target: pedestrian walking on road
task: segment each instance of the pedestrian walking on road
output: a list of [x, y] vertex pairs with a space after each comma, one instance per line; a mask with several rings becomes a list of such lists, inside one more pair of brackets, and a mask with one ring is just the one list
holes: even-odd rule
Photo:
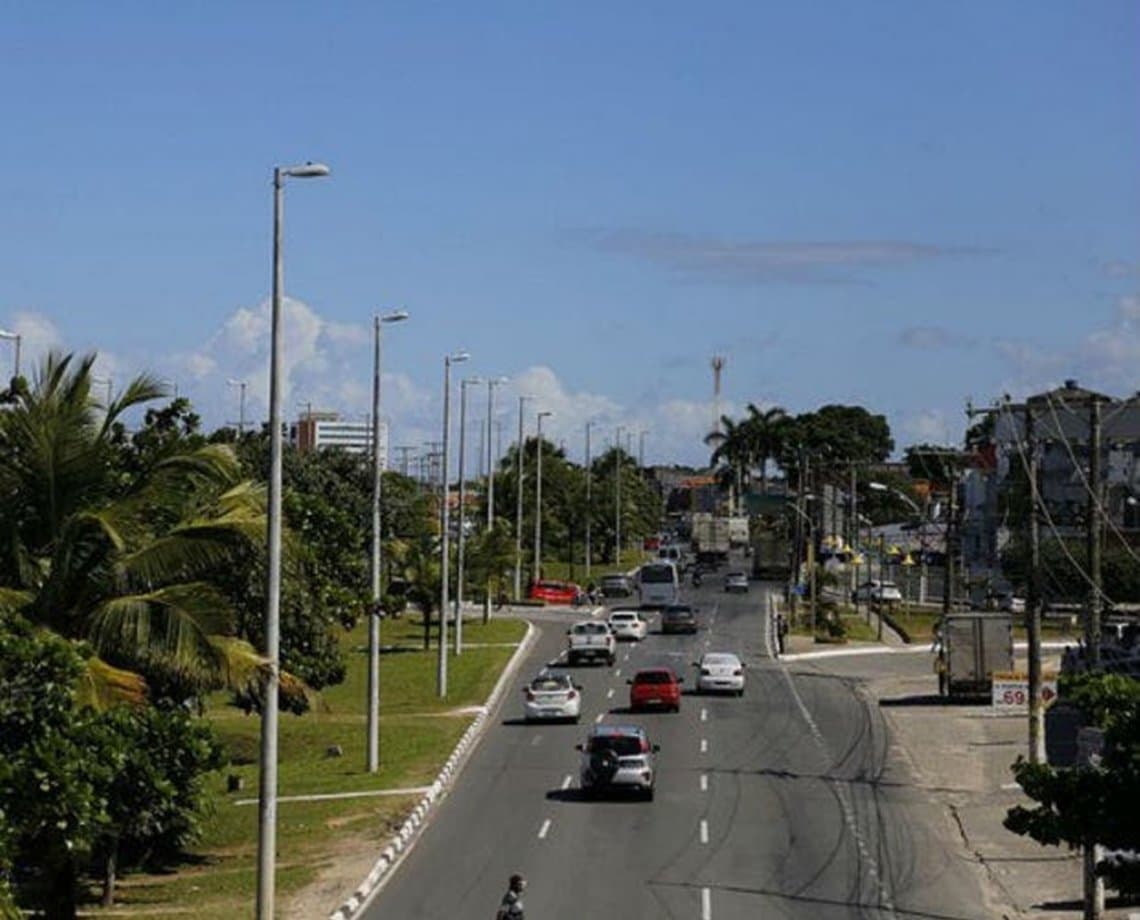
[[781, 612], [776, 614], [776, 626], [777, 654], [780, 655], [784, 654], [786, 637], [788, 630], [787, 622], [784, 614]]
[[496, 914], [495, 920], [525, 920], [524, 913], [524, 907], [521, 899], [521, 895], [526, 886], [526, 880], [519, 874], [514, 874], [510, 877], [508, 888], [503, 898]]

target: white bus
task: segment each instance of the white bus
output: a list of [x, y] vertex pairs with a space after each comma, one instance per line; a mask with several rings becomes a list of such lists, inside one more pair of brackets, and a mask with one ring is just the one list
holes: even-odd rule
[[672, 562], [664, 561], [644, 563], [640, 568], [638, 576], [640, 603], [641, 607], [661, 607], [679, 603], [679, 580], [677, 568]]

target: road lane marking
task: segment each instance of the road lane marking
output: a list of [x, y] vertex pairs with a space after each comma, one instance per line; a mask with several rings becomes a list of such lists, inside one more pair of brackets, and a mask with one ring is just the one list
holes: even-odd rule
[[608, 699], [612, 699], [615, 693], [614, 689], [610, 688], [607, 692], [606, 697]]
[[532, 739], [531, 746], [536, 746], [541, 743], [542, 737], [541, 735], [535, 735]]
[[605, 713], [601, 712], [595, 718], [595, 724], [600, 724], [603, 720]]
[[1001, 785], [1000, 787], [1002, 791], [1020, 790], [1021, 788], [1019, 783], [1013, 782], [1015, 783], [1006, 783]]
[[538, 839], [545, 839], [550, 828], [551, 824], [551, 819], [546, 819], [543, 823], [538, 833]]
[[625, 661], [629, 661], [630, 659], [630, 653], [626, 652], [623, 659]]
[[565, 790], [569, 788], [572, 782], [572, 776], [568, 774], [565, 776], [561, 786], [561, 790]]
[[620, 678], [621, 674], [621, 669], [619, 668], [615, 670], [615, 676]]
[[712, 916], [711, 905], [711, 893], [709, 888], [703, 887], [701, 894], [701, 916], [702, 920], [711, 920]]
[[700, 842], [706, 845], [709, 841], [708, 823], [706, 819], [701, 819], [700, 824]]
[[702, 708], [700, 714], [700, 721], [704, 722], [707, 721], [707, 709]]
[[700, 788], [702, 792], [707, 792], [708, 786], [708, 774], [701, 774], [700, 779]]
[[706, 649], [710, 647], [711, 641], [712, 640], [706, 639], [704, 643], [704, 645]]
[[700, 741], [700, 749], [701, 753], [707, 753], [708, 748], [708, 744], [707, 739], [703, 738]]

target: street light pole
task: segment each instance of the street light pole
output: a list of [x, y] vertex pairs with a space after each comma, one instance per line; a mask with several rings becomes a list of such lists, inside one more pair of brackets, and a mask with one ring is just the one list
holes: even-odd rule
[[536, 470], [535, 511], [534, 554], [532, 581], [538, 581], [541, 577], [541, 559], [542, 485], [542, 419], [554, 415], [553, 411], [545, 410], [537, 413]]
[[592, 514], [591, 491], [592, 476], [591, 459], [591, 421], [587, 421], [585, 427], [585, 473], [586, 477], [585, 490], [586, 517], [585, 526], [585, 569], [587, 585], [590, 581], [591, 569], [591, 536]]
[[258, 880], [256, 902], [257, 920], [271, 920], [274, 912], [276, 836], [278, 714], [280, 615], [282, 481], [281, 382], [281, 364], [283, 277], [282, 239], [283, 223], [283, 187], [285, 178], [317, 178], [329, 175], [328, 166], [309, 163], [301, 166], [275, 168], [273, 177], [274, 203], [272, 303], [271, 312], [270, 403], [270, 472], [268, 488], [267, 527], [267, 580], [265, 630], [266, 676], [262, 709], [259, 796]]
[[[492, 441], [494, 418], [494, 386], [507, 382], [507, 377], [489, 377], [487, 381], [488, 394], [485, 447], [487, 468], [486, 506], [486, 532], [489, 540], [494, 528], [494, 494], [495, 472], [494, 463], [497, 458]], [[485, 589], [483, 620], [484, 624], [489, 623], [491, 608], [491, 579], [488, 571]]]
[[239, 407], [238, 430], [239, 441], [244, 433], [245, 408], [247, 381], [231, 378], [226, 381], [228, 386], [239, 388]]
[[10, 340], [14, 342], [14, 369], [13, 378], [20, 376], [21, 351], [22, 337], [19, 333], [4, 330], [0, 330], [0, 339]]
[[437, 692], [440, 699], [447, 696], [447, 620], [449, 601], [449, 529], [450, 525], [449, 502], [449, 451], [450, 429], [450, 364], [466, 361], [470, 356], [465, 352], [458, 352], [444, 357], [443, 435], [441, 464], [442, 472], [441, 533], [441, 579], [439, 613], [440, 621], [437, 673]]
[[462, 652], [462, 612], [465, 569], [465, 502], [466, 498], [465, 481], [465, 447], [467, 386], [483, 383], [480, 377], [462, 379], [460, 386], [461, 393], [458, 474], [459, 482], [459, 512], [457, 570], [457, 582], [455, 600], [455, 632], [454, 637], [455, 653], [458, 657]]
[[622, 460], [622, 434], [625, 426], [617, 426], [615, 438], [615, 562], [620, 570], [621, 562], [621, 550], [622, 546], [621, 533], [621, 500]]
[[524, 467], [523, 418], [525, 402], [529, 397], [520, 394], [519, 398], [518, 427], [518, 438], [516, 454], [516, 473], [517, 487], [515, 545], [514, 595], [517, 600], [521, 597], [521, 561], [522, 557], [521, 542], [521, 537], [523, 514], [523, 483]]
[[[374, 340], [371, 427], [372, 503], [371, 552], [371, 606], [368, 623], [368, 674], [367, 753], [366, 766], [369, 773], [376, 773], [379, 767], [380, 749], [379, 714], [380, 696], [380, 620], [382, 596], [382, 461], [380, 449], [381, 361], [381, 331], [383, 323], [393, 323], [407, 320], [409, 313], [402, 310], [374, 316]], [[242, 382], [242, 396], [244, 405], [244, 382]]]

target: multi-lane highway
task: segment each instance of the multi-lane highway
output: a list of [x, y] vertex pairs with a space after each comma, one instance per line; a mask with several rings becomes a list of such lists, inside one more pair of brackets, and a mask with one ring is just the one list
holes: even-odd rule
[[[755, 584], [747, 595], [724, 594], [720, 576], [712, 576], [687, 598], [700, 606], [702, 627], [696, 636], [663, 636], [654, 628], [642, 643], [621, 645], [616, 666], [573, 669], [584, 689], [582, 725], [528, 725], [521, 721], [521, 687], [539, 668], [560, 658], [568, 615], [541, 616], [542, 636], [461, 777], [408, 857], [371, 903], [366, 916], [376, 918], [492, 918], [510, 873], [521, 872], [528, 880], [525, 915], [533, 920], [582, 920], [586, 918], [722, 920], [785, 918], [975, 918], [985, 916], [975, 876], [953, 853], [955, 845], [937, 809], [906, 780], [904, 762], [892, 751], [880, 712], [861, 695], [855, 682], [773, 659], [764, 633], [764, 591]], [[601, 721], [643, 724], [660, 746], [655, 801], [589, 801], [578, 793], [578, 754], [574, 748], [592, 723]], [[627, 678], [640, 666], [671, 665], [693, 683], [693, 661], [705, 650], [734, 651], [748, 664], [748, 687], [742, 698], [685, 695], [680, 714], [627, 714]]]

